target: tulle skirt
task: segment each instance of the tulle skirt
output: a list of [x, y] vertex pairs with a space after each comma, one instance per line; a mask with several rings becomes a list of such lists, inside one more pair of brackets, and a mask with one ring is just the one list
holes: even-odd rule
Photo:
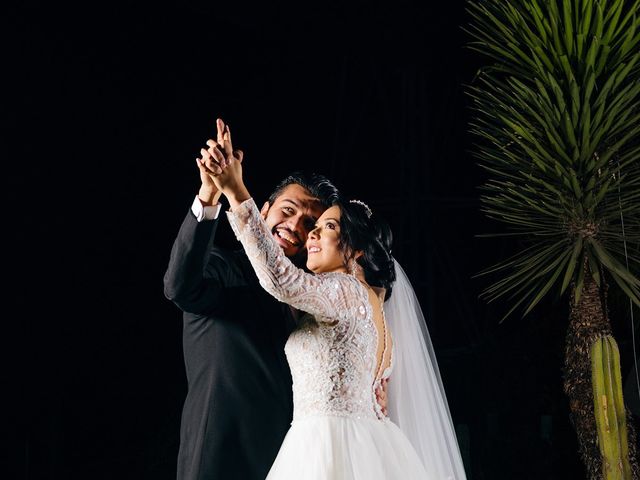
[[389, 420], [359, 419], [344, 417], [320, 416], [294, 421], [286, 436], [266, 480], [426, 480], [430, 480], [417, 454], [407, 438], [397, 426]]

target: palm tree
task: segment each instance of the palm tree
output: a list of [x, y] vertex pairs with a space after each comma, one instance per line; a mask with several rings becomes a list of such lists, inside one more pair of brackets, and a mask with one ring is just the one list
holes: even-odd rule
[[[599, 450], [592, 389], [590, 349], [595, 340], [611, 333], [607, 304], [608, 287], [619, 288], [629, 300], [631, 309], [640, 306], [640, 118], [640, 0], [468, 0], [470, 20], [466, 30], [474, 39], [468, 46], [491, 59], [468, 88], [473, 104], [471, 131], [478, 139], [473, 152], [489, 177], [482, 187], [482, 210], [487, 216], [505, 225], [508, 235], [520, 240], [522, 251], [481, 273], [501, 276], [481, 294], [488, 302], [504, 297], [508, 302], [507, 317], [517, 311], [526, 316], [543, 298], [553, 294], [569, 298], [570, 306], [565, 350], [564, 387], [570, 403], [571, 418], [579, 439], [580, 451], [590, 479], [602, 478], [603, 461]], [[634, 427], [630, 421], [626, 424], [633, 478], [639, 478]]]

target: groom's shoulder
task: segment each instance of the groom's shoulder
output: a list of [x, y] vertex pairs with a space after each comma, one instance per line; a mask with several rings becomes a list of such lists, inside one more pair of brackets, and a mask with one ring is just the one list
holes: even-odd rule
[[227, 286], [231, 287], [235, 287], [243, 285], [254, 285], [259, 283], [249, 260], [246, 254], [242, 248], [234, 249], [215, 246], [210, 250], [209, 260], [206, 267], [211, 272], [215, 271], [223, 275], [226, 280]]

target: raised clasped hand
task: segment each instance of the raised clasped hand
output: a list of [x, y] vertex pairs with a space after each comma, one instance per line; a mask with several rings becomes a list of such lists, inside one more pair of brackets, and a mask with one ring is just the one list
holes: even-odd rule
[[202, 157], [196, 159], [203, 183], [212, 181], [216, 188], [224, 194], [231, 202], [232, 198], [247, 197], [246, 190], [243, 183], [242, 172], [243, 151], [239, 150], [234, 150], [232, 142], [230, 129], [221, 119], [217, 119], [217, 140], [210, 139], [206, 142], [208, 149], [202, 148], [200, 152]]

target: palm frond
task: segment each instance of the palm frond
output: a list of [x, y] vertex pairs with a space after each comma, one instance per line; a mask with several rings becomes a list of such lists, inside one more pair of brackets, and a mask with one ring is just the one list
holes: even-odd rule
[[639, 251], [621, 247], [640, 240], [640, 0], [587, 1], [549, 0], [542, 2], [535, 0], [469, 0], [467, 5], [470, 21], [466, 29], [472, 40], [468, 47], [481, 53], [489, 60], [467, 92], [472, 100], [471, 132], [477, 139], [472, 152], [489, 177], [481, 189], [482, 210], [488, 217], [506, 225], [508, 234], [520, 238], [525, 247], [517, 256], [484, 271], [480, 275], [503, 275], [481, 294], [490, 302], [505, 296], [512, 303], [508, 315], [521, 307], [525, 315], [551, 291], [563, 294], [570, 284], [576, 286], [575, 299], [579, 300], [586, 267], [598, 283], [607, 275], [637, 304], [640, 299], [640, 285], [637, 272]]

